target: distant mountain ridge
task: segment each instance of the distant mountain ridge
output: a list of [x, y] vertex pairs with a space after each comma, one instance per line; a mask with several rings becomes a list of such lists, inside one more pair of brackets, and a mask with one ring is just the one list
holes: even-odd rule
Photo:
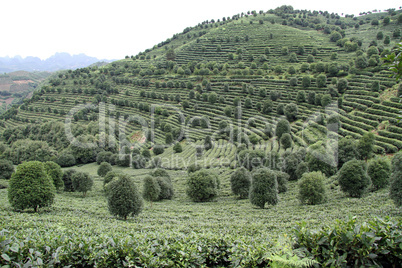
[[66, 69], [74, 69], [86, 67], [92, 64], [103, 61], [104, 62], [110, 62], [114, 60], [101, 60], [94, 57], [91, 57], [84, 54], [72, 55], [68, 53], [63, 52], [61, 53], [57, 53], [45, 60], [39, 59], [41, 58], [29, 56], [23, 59], [21, 56], [9, 57], [0, 57], [0, 72], [5, 73], [22, 70], [31, 72], [34, 71], [49, 71], [51, 72]]

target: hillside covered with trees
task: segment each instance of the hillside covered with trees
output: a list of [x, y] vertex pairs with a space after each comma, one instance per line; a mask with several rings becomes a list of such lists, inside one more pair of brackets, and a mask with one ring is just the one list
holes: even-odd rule
[[[104, 66], [93, 66], [54, 73], [30, 97], [0, 116], [0, 161], [7, 178], [0, 181], [7, 189], [10, 206], [4, 196], [0, 201], [6, 212], [0, 215], [10, 227], [0, 233], [0, 241], [22, 241], [32, 230], [40, 216], [32, 215], [26, 223], [27, 231], [18, 234], [25, 218], [13, 210], [40, 209], [49, 212], [38, 226], [40, 232], [48, 225], [53, 227], [37, 243], [51, 249], [31, 257], [31, 261], [45, 258], [48, 264], [104, 267], [145, 266], [187, 267], [191, 266], [222, 267], [306, 267], [319, 264], [327, 267], [369, 265], [384, 267], [398, 266], [402, 262], [400, 209], [402, 192], [401, 172], [402, 124], [400, 120], [402, 85], [388, 67], [395, 62], [388, 56], [397, 53], [401, 37], [402, 11], [396, 9], [345, 16], [324, 11], [295, 10], [289, 5], [266, 11], [249, 11], [229, 17], [204, 21], [136, 55], [130, 55]], [[25, 186], [21, 178], [41, 177], [40, 184], [46, 185], [46, 196], [32, 203], [16, 198]], [[11, 263], [11, 256], [22, 257], [8, 247], [7, 255], [0, 263]], [[66, 234], [66, 241], [56, 230]], [[49, 208], [58, 197], [55, 208]], [[327, 236], [331, 228], [335, 236]], [[34, 179], [28, 184], [37, 187]], [[355, 250], [365, 247], [366, 252]], [[97, 248], [92, 255], [90, 248]]]

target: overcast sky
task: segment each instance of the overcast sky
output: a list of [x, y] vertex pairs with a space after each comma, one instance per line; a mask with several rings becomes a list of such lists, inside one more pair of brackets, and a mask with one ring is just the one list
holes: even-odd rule
[[262, 1], [258, 0], [238, 1], [227, 1], [211, 0], [189, 1], [175, 0], [165, 1], [133, 0], [129, 1], [123, 0], [106, 1], [98, 0], [70, 0], [66, 1], [32, 0], [4, 0], [1, 5], [2, 13], [0, 17], [1, 32], [0, 47], [0, 56], [35, 56], [45, 59], [57, 52], [67, 52], [71, 54], [83, 53], [101, 59], [120, 59], [127, 55], [131, 56], [173, 36], [189, 26], [194, 26], [203, 21], [213, 19], [219, 19], [243, 12], [273, 9], [284, 4], [291, 5], [296, 9], [319, 10], [332, 12], [340, 14], [357, 14], [361, 12], [394, 8], [398, 9], [401, 4], [400, 0], [364, 1], [337, 0], [325, 1], [302, 1], [290, 0]]

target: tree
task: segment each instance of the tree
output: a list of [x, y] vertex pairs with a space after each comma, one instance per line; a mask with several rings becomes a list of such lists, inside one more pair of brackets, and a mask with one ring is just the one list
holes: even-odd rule
[[217, 100], [217, 94], [215, 92], [211, 92], [208, 96], [208, 100], [210, 104], [215, 104]]
[[342, 78], [338, 80], [337, 86], [339, 94], [343, 94], [346, 90], [348, 86], [348, 80], [344, 78]]
[[277, 177], [278, 189], [278, 193], [283, 193], [287, 191], [288, 189], [287, 185], [290, 178], [290, 177], [287, 173], [280, 171], [275, 171]]
[[165, 138], [165, 144], [169, 145], [173, 142], [173, 138], [172, 133], [168, 132], [170, 133], [166, 133]]
[[391, 166], [390, 162], [386, 159], [385, 158], [377, 157], [370, 161], [368, 165], [367, 172], [372, 182], [372, 189], [375, 190], [381, 189], [386, 187], [389, 183], [389, 178], [391, 174]]
[[249, 198], [251, 203], [263, 209], [266, 203], [270, 205], [275, 205], [279, 202], [278, 195], [278, 184], [276, 175], [275, 171], [271, 170], [267, 168], [261, 168], [256, 170], [252, 173], [252, 177]]
[[158, 144], [157, 144], [153, 147], [153, 151], [154, 155], [159, 155], [163, 153], [164, 151], [164, 145]]
[[268, 113], [272, 112], [273, 106], [273, 104], [271, 100], [269, 99], [267, 100], [265, 100], [263, 104], [262, 113], [265, 114], [270, 114]]
[[310, 76], [304, 76], [302, 80], [302, 85], [304, 88], [308, 88], [309, 87], [311, 83], [311, 79]]
[[51, 206], [53, 203], [55, 195], [55, 188], [51, 179], [46, 172], [43, 163], [36, 161], [23, 162], [18, 166], [16, 172], [12, 174], [9, 182], [8, 193], [8, 198], [11, 205], [14, 209], [23, 210], [31, 207], [37, 213], [38, 208]]
[[244, 167], [240, 167], [232, 174], [230, 179], [231, 185], [231, 187], [233, 194], [237, 195], [242, 199], [248, 198], [251, 181], [251, 175], [249, 171], [245, 168]]
[[187, 195], [192, 201], [197, 202], [201, 202], [210, 201], [214, 199], [218, 194], [218, 190], [219, 184], [218, 177], [214, 174], [204, 169], [195, 172], [189, 173], [186, 185], [186, 191]]
[[276, 127], [275, 134], [276, 135], [278, 140], [280, 140], [280, 139], [284, 133], [290, 133], [291, 129], [290, 126], [289, 121], [285, 119], [281, 119], [278, 123]]
[[359, 154], [357, 150], [357, 142], [352, 138], [348, 136], [343, 138], [338, 142], [338, 168], [340, 169], [343, 165], [345, 163], [351, 160], [359, 158]]
[[10, 179], [14, 171], [14, 167], [12, 162], [4, 159], [1, 159], [0, 162], [0, 179], [4, 179], [6, 180]]
[[173, 48], [170, 48], [166, 53], [166, 59], [169, 61], [174, 61], [176, 57], [176, 55]]
[[392, 160], [392, 164], [391, 169], [392, 173], [391, 175], [390, 196], [391, 198], [397, 206], [402, 206], [402, 151], [398, 152], [400, 153], [395, 154]]
[[357, 145], [357, 149], [359, 153], [360, 157], [360, 159], [368, 161], [367, 160], [370, 156], [371, 158], [372, 153], [373, 153], [375, 137], [373, 133], [369, 132], [368, 132], [363, 135], [363, 136], [359, 141]]
[[299, 191], [298, 198], [301, 204], [313, 205], [320, 204], [326, 201], [327, 195], [326, 196], [325, 180], [326, 178], [324, 174], [319, 171], [317, 172], [304, 173], [299, 181], [298, 186]]
[[285, 150], [292, 147], [292, 139], [289, 133], [284, 133], [280, 139], [280, 143], [284, 150]]
[[324, 107], [329, 106], [327, 105], [331, 104], [332, 98], [330, 94], [324, 94], [321, 99], [321, 105]]
[[181, 145], [178, 141], [173, 147], [173, 151], [176, 153], [181, 153], [183, 150]]
[[341, 39], [342, 39], [342, 35], [337, 31], [333, 31], [332, 33], [331, 31], [330, 40], [332, 42], [336, 42]]
[[365, 162], [358, 160], [354, 159], [354, 160], [349, 161], [343, 165], [338, 174], [338, 179], [340, 187], [341, 185], [341, 190], [346, 193], [351, 197], [361, 197], [367, 190], [371, 183], [370, 177], [368, 176], [366, 168], [367, 168]]
[[62, 179], [64, 183], [64, 191], [69, 192], [74, 192], [74, 189], [72, 183], [72, 175], [77, 172], [75, 169], [71, 169], [64, 171]]
[[306, 162], [303, 161], [301, 162], [297, 165], [297, 167], [295, 171], [295, 175], [297, 180], [301, 178], [303, 174], [309, 172], [308, 166]]
[[298, 92], [296, 97], [296, 101], [299, 103], [305, 102], [306, 100], [305, 92], [301, 90], [299, 91]]
[[317, 81], [316, 79], [317, 86], [321, 88], [326, 86], [327, 80], [327, 78], [325, 74], [321, 74], [317, 76]]
[[111, 172], [113, 168], [112, 168], [111, 164], [106, 162], [102, 162], [98, 168], [97, 173], [100, 177], [104, 177], [110, 170]]
[[244, 104], [245, 108], [249, 108], [248, 109], [252, 108], [252, 102], [251, 98], [247, 97], [245, 100]]
[[53, 182], [54, 186], [55, 186], [56, 190], [60, 190], [64, 185], [62, 178], [63, 176], [63, 172], [60, 166], [56, 163], [52, 161], [48, 161], [44, 163], [44, 166], [45, 170]]
[[127, 175], [119, 174], [117, 179], [110, 182], [107, 186], [107, 193], [108, 209], [111, 214], [122, 218], [126, 220], [128, 216], [133, 216], [137, 215], [142, 211], [143, 205], [143, 201], [132, 179]]
[[212, 140], [210, 135], [208, 135], [205, 137], [204, 144], [204, 148], [206, 151], [213, 148]]
[[83, 193], [83, 197], [85, 197], [87, 192], [91, 190], [93, 185], [93, 180], [91, 176], [87, 173], [83, 172], [77, 172], [72, 175], [72, 183], [74, 190], [74, 191]]
[[159, 200], [159, 196], [161, 191], [161, 189], [158, 182], [155, 177], [149, 176], [149, 175], [145, 177], [143, 181], [143, 198], [146, 200], [151, 202], [151, 208], [152, 206], [152, 202], [157, 201]]
[[284, 111], [285, 115], [290, 122], [292, 122], [296, 120], [297, 118], [298, 110], [298, 106], [296, 104], [292, 103], [286, 105]]

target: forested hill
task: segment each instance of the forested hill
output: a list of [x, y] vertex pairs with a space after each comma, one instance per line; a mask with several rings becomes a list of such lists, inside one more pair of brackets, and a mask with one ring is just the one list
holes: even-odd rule
[[[339, 139], [348, 136], [359, 140], [365, 133], [373, 133], [375, 137], [375, 152], [379, 154], [398, 152], [402, 146], [402, 124], [395, 119], [402, 107], [398, 97], [402, 90], [382, 64], [382, 57], [390, 53], [395, 45], [401, 40], [402, 12], [398, 10], [355, 16], [346, 16], [320, 11], [294, 10], [289, 6], [282, 6], [273, 10], [247, 12], [216, 20], [205, 21], [196, 26], [187, 28], [180, 33], [135, 56], [130, 56], [102, 67], [89, 67], [61, 72], [48, 79], [47, 83], [35, 92], [31, 100], [10, 110], [2, 116], [1, 127], [3, 142], [10, 148], [8, 157], [15, 162], [22, 161], [11, 153], [16, 147], [29, 144], [18, 141], [24, 139], [38, 140], [52, 152], [49, 157], [60, 158], [67, 155], [79, 163], [94, 161], [100, 149], [93, 150], [84, 154], [71, 144], [65, 135], [63, 126], [66, 117], [73, 107], [85, 103], [95, 105], [78, 109], [73, 115], [73, 134], [81, 140], [99, 141], [100, 136], [98, 122], [100, 115], [106, 115], [106, 125], [110, 118], [128, 117], [132, 115], [139, 115], [146, 121], [132, 120], [125, 126], [125, 136], [130, 143], [147, 142], [148, 148], [153, 148], [155, 144], [166, 145], [161, 156], [172, 155], [174, 140], [180, 136], [180, 130], [185, 130], [186, 136], [178, 139], [183, 146], [183, 155], [188, 156], [199, 154], [206, 159], [214, 160], [227, 157], [226, 166], [235, 166], [236, 142], [232, 143], [233, 134], [254, 148], [265, 151], [304, 147], [325, 142], [329, 138]], [[276, 123], [283, 118], [290, 122], [291, 142], [281, 146], [275, 133]], [[201, 146], [206, 136], [211, 136], [216, 144], [233, 146], [217, 146], [203, 153], [192, 146], [186, 146], [190, 140]], [[122, 136], [117, 133], [108, 133], [107, 126], [104, 131], [119, 140]], [[230, 130], [226, 129], [231, 122], [237, 125]], [[156, 128], [151, 132], [151, 118]], [[103, 148], [115, 152], [117, 148]], [[175, 168], [185, 167], [179, 163]], [[214, 166], [219, 161], [211, 161]]]

